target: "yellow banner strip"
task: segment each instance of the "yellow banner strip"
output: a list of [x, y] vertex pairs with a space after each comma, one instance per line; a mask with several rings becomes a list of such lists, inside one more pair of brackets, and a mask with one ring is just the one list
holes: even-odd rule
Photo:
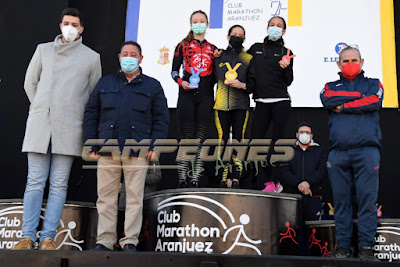
[[302, 26], [302, 0], [288, 0], [288, 26]]
[[398, 108], [398, 98], [397, 81], [396, 64], [395, 41], [394, 16], [394, 6], [393, 0], [381, 0], [380, 3], [381, 30], [382, 54], [382, 67], [383, 79], [382, 83], [384, 88], [384, 97], [383, 106], [390, 108]]

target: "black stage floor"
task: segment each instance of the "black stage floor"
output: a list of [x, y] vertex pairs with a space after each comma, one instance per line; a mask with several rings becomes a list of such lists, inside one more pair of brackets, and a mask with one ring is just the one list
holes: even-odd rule
[[20, 251], [0, 250], [0, 266], [14, 267], [25, 266], [57, 267], [82, 266], [131, 266], [180, 267], [247, 267], [259, 266], [272, 267], [331, 267], [338, 266], [342, 267], [393, 266], [400, 266], [400, 263], [390, 263], [384, 262], [376, 263], [362, 262], [356, 258], [345, 260], [323, 259], [319, 257], [276, 256], [258, 256], [224, 255], [192, 254], [163, 253], [145, 252], [132, 253], [114, 252], [92, 252], [88, 251], [84, 252], [64, 251]]

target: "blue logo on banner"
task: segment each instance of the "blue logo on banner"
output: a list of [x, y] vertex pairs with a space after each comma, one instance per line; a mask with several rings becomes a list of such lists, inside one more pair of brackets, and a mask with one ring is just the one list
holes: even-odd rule
[[337, 54], [339, 54], [341, 49], [344, 47], [348, 46], [346, 43], [342, 42], [338, 43], [335, 47], [335, 50]]
[[222, 28], [223, 20], [223, 13], [224, 1], [222, 0], [211, 0], [210, 5], [210, 29], [213, 29]]
[[126, 21], [125, 40], [128, 41], [128, 40], [137, 41], [138, 30], [139, 18], [140, 4], [140, 0], [128, 0], [127, 6]]
[[342, 49], [347, 46], [348, 46], [347, 44], [343, 42], [338, 42], [340, 43], [337, 43], [335, 47], [335, 52], [338, 54], [334, 56], [324, 57], [324, 62], [337, 62], [339, 61], [339, 57], [338, 56], [341, 50]]

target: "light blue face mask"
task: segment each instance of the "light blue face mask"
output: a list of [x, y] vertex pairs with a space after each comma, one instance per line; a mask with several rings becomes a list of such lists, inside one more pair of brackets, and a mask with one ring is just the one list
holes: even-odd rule
[[192, 30], [194, 34], [199, 34], [197, 35], [201, 34], [205, 33], [205, 32], [207, 28], [207, 24], [205, 23], [195, 23], [197, 24], [192, 24]]
[[268, 28], [267, 32], [269, 37], [272, 41], [276, 41], [282, 37], [282, 32], [283, 32], [282, 28], [276, 26], [272, 26]]
[[137, 70], [138, 68], [139, 63], [139, 59], [130, 57], [122, 57], [120, 61], [120, 65], [122, 70], [127, 73], [131, 73]]

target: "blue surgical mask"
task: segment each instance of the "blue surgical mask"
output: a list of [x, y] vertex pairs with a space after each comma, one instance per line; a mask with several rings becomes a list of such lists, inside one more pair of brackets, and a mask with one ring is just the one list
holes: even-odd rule
[[205, 33], [205, 32], [207, 28], [207, 24], [205, 23], [195, 23], [197, 24], [192, 24], [192, 30], [194, 34], [199, 34], [197, 35], [201, 34]]
[[139, 59], [130, 57], [122, 57], [120, 61], [120, 65], [122, 70], [127, 73], [131, 73], [137, 70], [139, 65]]
[[267, 32], [269, 37], [272, 41], [276, 41], [282, 37], [282, 32], [283, 32], [282, 28], [276, 26], [272, 26], [268, 28]]

